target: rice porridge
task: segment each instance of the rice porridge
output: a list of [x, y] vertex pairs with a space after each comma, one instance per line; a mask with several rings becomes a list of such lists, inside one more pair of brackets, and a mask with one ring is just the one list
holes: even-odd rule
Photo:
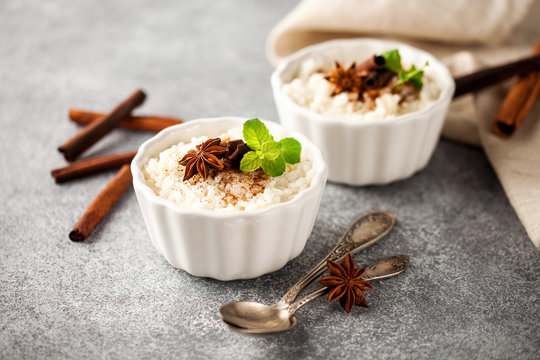
[[298, 75], [289, 83], [283, 85], [282, 90], [288, 96], [297, 104], [327, 117], [345, 119], [353, 121], [359, 121], [371, 119], [390, 118], [416, 111], [422, 110], [438, 99], [440, 90], [435, 82], [427, 73], [423, 78], [423, 86], [420, 91], [407, 94], [392, 92], [392, 86], [397, 80], [396, 78], [391, 80], [389, 85], [379, 90], [376, 97], [366, 97], [359, 102], [357, 93], [344, 91], [332, 97], [333, 85], [325, 77], [322, 64], [312, 59], [307, 59], [301, 65]]
[[[179, 143], [170, 147], [149, 160], [147, 164], [143, 165], [143, 172], [146, 183], [161, 198], [174, 202], [182, 207], [223, 212], [246, 211], [262, 209], [274, 204], [282, 203], [292, 199], [303, 190], [308, 188], [311, 184], [315, 171], [312, 167], [312, 157], [308, 151], [302, 151], [300, 162], [293, 164], [286, 164], [286, 171], [280, 176], [272, 177], [264, 173], [260, 168], [250, 172], [243, 172], [236, 169], [229, 169], [218, 171], [209, 170], [211, 175], [205, 179], [198, 174], [183, 182], [185, 167], [179, 164], [180, 160], [192, 149], [210, 138], [203, 136], [194, 138], [188, 143]], [[223, 141], [242, 139], [242, 128], [238, 127], [218, 136]]]

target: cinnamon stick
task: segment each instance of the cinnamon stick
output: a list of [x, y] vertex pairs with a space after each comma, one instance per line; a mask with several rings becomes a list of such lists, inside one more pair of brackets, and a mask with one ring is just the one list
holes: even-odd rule
[[393, 78], [396, 73], [392, 71], [384, 69], [380, 69], [378, 70], [370, 71], [366, 78], [365, 83], [365, 87], [369, 90], [375, 89], [379, 89], [387, 85], [389, 81]]
[[138, 89], [132, 95], [117, 106], [108, 114], [93, 122], [84, 128], [77, 134], [57, 149], [63, 153], [66, 160], [71, 161], [78, 157], [83, 152], [112, 130], [119, 125], [121, 121], [127, 117], [134, 108], [142, 104], [146, 97], [145, 93], [142, 90]]
[[[540, 71], [533, 71], [521, 77], [510, 90], [502, 104], [501, 108], [495, 118], [493, 125], [493, 132], [504, 138], [510, 137], [517, 130], [535, 102], [540, 92]], [[533, 54], [540, 55], [540, 42], [537, 42], [533, 50]]]
[[504, 64], [488, 68], [482, 69], [473, 73], [455, 78], [456, 88], [453, 98], [456, 98], [471, 92], [478, 91], [512, 77], [520, 74], [524, 74], [540, 69], [540, 55], [535, 55]]
[[[147, 115], [149, 116], [129, 116], [120, 122], [120, 127], [136, 130], [158, 132], [170, 126], [182, 123], [182, 119], [172, 117], [156, 116]], [[69, 109], [69, 117], [73, 122], [84, 125], [91, 123], [106, 114], [77, 109]]]
[[385, 66], [386, 62], [385, 57], [381, 56], [374, 55], [367, 60], [356, 67], [357, 72], [358, 71], [364, 71], [364, 70], [368, 71], [382, 68]]
[[51, 170], [51, 174], [54, 178], [56, 183], [61, 183], [78, 178], [121, 167], [122, 165], [129, 164], [138, 151], [129, 152], [118, 154], [113, 154], [102, 156], [76, 161], [64, 167]]
[[132, 177], [129, 165], [123, 165], [117, 174], [98, 195], [92, 202], [69, 234], [70, 239], [77, 242], [84, 241], [92, 232], [103, 219], [129, 186], [132, 181]]

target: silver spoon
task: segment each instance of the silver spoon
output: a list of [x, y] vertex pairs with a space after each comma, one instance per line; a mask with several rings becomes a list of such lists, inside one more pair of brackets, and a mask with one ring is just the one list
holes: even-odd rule
[[362, 216], [352, 223], [331, 252], [318, 264], [292, 287], [282, 298], [280, 301], [273, 305], [267, 305], [254, 302], [239, 301], [226, 304], [219, 309], [219, 315], [226, 323], [243, 328], [258, 327], [260, 323], [261, 309], [271, 308], [272, 309], [286, 309], [295, 301], [301, 291], [307, 287], [311, 282], [317, 278], [326, 270], [327, 260], [338, 261], [350, 253], [354, 253], [374, 243], [389, 232], [392, 228], [395, 222], [394, 218], [389, 212], [383, 211], [373, 211]]
[[[257, 321], [258, 326], [254, 326], [255, 322], [251, 323], [252, 327], [247, 328], [239, 327], [229, 323], [222, 318], [224, 325], [232, 330], [243, 334], [252, 335], [264, 335], [273, 334], [289, 330], [297, 325], [297, 319], [293, 314], [302, 306], [323, 295], [328, 293], [329, 289], [325, 287], [318, 290], [295, 302], [288, 307], [283, 309], [256, 303], [252, 303], [248, 311], [253, 312], [253, 306], [257, 306], [259, 310]], [[370, 280], [382, 279], [396, 275], [404, 271], [407, 267], [409, 263], [409, 257], [406, 255], [398, 255], [382, 259], [367, 267], [363, 279]], [[242, 306], [235, 308], [241, 314], [242, 312]]]

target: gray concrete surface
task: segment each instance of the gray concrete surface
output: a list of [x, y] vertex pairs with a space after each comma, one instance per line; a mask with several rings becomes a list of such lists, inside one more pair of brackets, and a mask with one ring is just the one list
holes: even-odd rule
[[[72, 243], [66, 236], [76, 220], [114, 173], [110, 173], [56, 186], [48, 171], [65, 163], [55, 148], [79, 129], [66, 119], [69, 106], [106, 111], [140, 85], [150, 94], [141, 112], [177, 115], [187, 118], [226, 115], [255, 116], [277, 120], [269, 83], [272, 69], [265, 59], [264, 44], [268, 31], [295, 3], [288, 1], [189, 1], [141, 0], [119, 1], [28, 1], [6, 0], [0, 1], [0, 202], [0, 359], [66, 358], [266, 358], [270, 359], [293, 358], [540, 359], [540, 255], [527, 237], [482, 150], [442, 141], [426, 169], [409, 179], [386, 186], [358, 188], [327, 184], [315, 227], [303, 253], [281, 270], [254, 280], [226, 282], [197, 278], [170, 266], [151, 246], [133, 191], [129, 190], [87, 243]], [[399, 277], [374, 283], [375, 289], [367, 294], [370, 309], [356, 308], [348, 316], [337, 305], [320, 299], [298, 312], [299, 326], [289, 333], [269, 338], [246, 338], [223, 328], [216, 313], [220, 304], [239, 298], [273, 302], [304, 272], [324, 256], [354, 217], [373, 209], [387, 209], [399, 220], [391, 235], [354, 257], [358, 263], [401, 252], [411, 256], [411, 268]], [[87, 156], [133, 149], [151, 134], [117, 130], [89, 151]]]

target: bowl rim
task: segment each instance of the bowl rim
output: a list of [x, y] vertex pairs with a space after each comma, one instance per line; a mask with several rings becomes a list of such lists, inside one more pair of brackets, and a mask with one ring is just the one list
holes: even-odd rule
[[[448, 68], [433, 55], [428, 52], [398, 41], [382, 40], [374, 38], [356, 38], [354, 39], [335, 39], [315, 44], [301, 49], [283, 59], [271, 75], [271, 84], [275, 98], [281, 98], [287, 105], [292, 107], [304, 115], [311, 121], [328, 125], [331, 124], [336, 124], [346, 125], [352, 127], [360, 127], [368, 125], [384, 125], [394, 123], [399, 123], [411, 120], [430, 112], [435, 108], [440, 106], [452, 98], [455, 90], [455, 82]], [[332, 117], [323, 115], [303, 106], [299, 105], [282, 91], [282, 87], [284, 83], [281, 78], [282, 73], [295, 61], [314, 53], [319, 52], [330, 47], [352, 47], [356, 45], [368, 45], [374, 43], [386, 45], [390, 48], [405, 49], [409, 51], [428, 58], [430, 65], [436, 67], [443, 74], [439, 80], [442, 85], [441, 92], [437, 100], [436, 100], [423, 109], [400, 115], [390, 118], [373, 118], [360, 121], [355, 121], [341, 117]]]
[[[301, 191], [290, 200], [271, 205], [264, 208], [246, 211], [217, 212], [210, 210], [183, 207], [180, 205], [167, 199], [161, 198], [146, 184], [142, 170], [142, 162], [147, 155], [149, 147], [164, 140], [171, 133], [178, 132], [187, 127], [195, 126], [199, 124], [208, 124], [220, 121], [229, 121], [238, 122], [240, 126], [248, 117], [228, 116], [200, 118], [184, 122], [184, 123], [168, 127], [144, 142], [139, 148], [130, 165], [133, 181], [134, 188], [142, 192], [148, 200], [165, 207], [178, 214], [191, 215], [196, 215], [220, 219], [255, 217], [268, 214], [292, 206], [301, 201], [314, 191], [319, 189], [324, 190], [327, 178], [328, 168], [321, 150], [310, 140], [305, 136], [280, 124], [259, 118], [266, 125], [272, 130], [272, 127], [282, 128], [289, 134], [297, 139], [301, 142], [302, 147], [307, 146], [311, 151], [313, 155], [313, 166], [317, 166], [316, 172], [309, 187]], [[155, 156], [158, 154], [149, 154]]]

